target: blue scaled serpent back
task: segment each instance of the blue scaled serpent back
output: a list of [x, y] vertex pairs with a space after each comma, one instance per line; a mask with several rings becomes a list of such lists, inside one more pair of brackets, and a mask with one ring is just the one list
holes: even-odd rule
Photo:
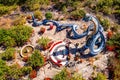
[[[85, 30], [82, 34], [78, 34], [77, 31], [77, 29], [81, 26], [79, 26], [75, 24], [60, 24], [59, 22], [52, 20], [45, 20], [47, 19], [40, 21], [42, 22], [38, 22], [34, 17], [34, 15], [32, 15], [32, 18], [33, 26], [37, 27], [35, 26], [45, 25], [49, 22], [50, 22], [54, 23], [52, 24], [56, 26], [56, 32], [62, 31], [64, 29], [70, 28], [70, 30], [68, 32], [68, 38], [73, 39], [79, 39], [84, 37], [87, 36], [86, 43], [81, 49], [78, 50], [81, 52], [82, 52], [86, 50], [87, 49], [91, 50], [90, 51], [90, 53], [88, 54], [92, 55], [96, 55], [102, 51], [104, 49], [106, 40], [103, 31], [104, 33], [104, 30], [102, 26], [97, 19], [97, 18], [94, 17], [94, 16], [87, 14], [86, 15], [82, 20], [86, 22], [92, 21], [91, 22], [94, 24], [90, 24], [86, 30], [86, 32]], [[92, 31], [92, 32], [90, 35], [89, 32]], [[71, 35], [72, 32], [72, 37]]]

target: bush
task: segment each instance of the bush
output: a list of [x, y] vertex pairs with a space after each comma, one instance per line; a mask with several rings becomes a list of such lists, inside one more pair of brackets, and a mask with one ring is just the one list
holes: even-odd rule
[[19, 17], [13, 21], [13, 25], [15, 26], [20, 25], [24, 25], [26, 22], [25, 16], [21, 16]]
[[74, 74], [70, 80], [84, 80], [80, 74], [76, 73], [74, 73]]
[[90, 0], [86, 0], [84, 6], [88, 6], [91, 7], [91, 4], [94, 2]]
[[25, 2], [30, 11], [32, 11], [36, 10], [40, 8], [39, 2], [41, 1], [39, 0], [26, 0], [26, 2]]
[[50, 20], [50, 19], [54, 18], [53, 17], [51, 12], [47, 12], [45, 15], [46, 19]]
[[0, 6], [0, 16], [5, 15], [3, 14], [9, 13], [9, 7], [5, 6], [7, 7], [3, 6]]
[[17, 64], [15, 64], [11, 66], [7, 66], [6, 64], [7, 63], [2, 60], [0, 60], [0, 80], [18, 80], [22, 78], [21, 76], [28, 74], [32, 71], [32, 68], [28, 66], [20, 68], [19, 67]]
[[6, 73], [8, 72], [9, 68], [6, 64], [6, 62], [0, 59], [0, 80], [7, 80], [5, 79], [6, 77]]
[[21, 70], [23, 75], [31, 74], [29, 73], [32, 71], [32, 67], [28, 66], [24, 67], [22, 67]]
[[17, 25], [19, 26], [15, 26], [10, 29], [6, 30], [4, 29], [0, 29], [0, 44], [5, 45], [3, 46], [10, 47], [18, 45], [16, 46], [22, 46], [30, 37], [32, 33], [32, 28], [28, 27], [29, 26]]
[[18, 3], [20, 1], [18, 0], [0, 0], [0, 3], [6, 5], [14, 5]]
[[111, 14], [112, 11], [111, 10], [113, 4], [113, 0], [98, 0], [97, 4], [96, 5], [96, 10], [97, 10], [104, 13], [105, 14]]
[[27, 64], [28, 62], [28, 65], [32, 66], [34, 68], [43, 66], [44, 62], [44, 58], [38, 50], [35, 50], [30, 58], [29, 57]]
[[96, 78], [93, 79], [95, 80], [107, 80], [107, 77], [102, 73], [98, 73]]
[[53, 77], [53, 80], [84, 80], [80, 74], [76, 73], [73, 74], [73, 75], [69, 72], [68, 71], [65, 67], [64, 69]]
[[22, 73], [21, 69], [19, 68], [17, 64], [15, 64], [11, 66], [8, 67], [10, 68], [7, 73], [6, 76], [7, 74], [6, 80], [11, 80], [9, 79], [14, 80], [19, 80], [23, 74]]
[[3, 38], [4, 44], [3, 45], [8, 47], [12, 47], [16, 45], [16, 43], [13, 38], [9, 37], [11, 36], [6, 36], [6, 38]]
[[11, 11], [16, 9], [18, 7], [14, 5], [15, 6], [6, 6], [0, 5], [0, 16], [7, 14], [9, 14]]
[[66, 6], [63, 6], [62, 8], [62, 12], [65, 13], [67, 13], [67, 9]]
[[26, 5], [30, 8], [28, 9], [32, 11], [40, 9], [41, 5], [47, 5], [51, 2], [48, 0], [26, 0], [25, 4], [26, 2]]
[[38, 3], [42, 5], [47, 5], [51, 2], [48, 0], [26, 0], [26, 4], [31, 5], [29, 4], [34, 4]]
[[38, 11], [35, 11], [34, 14], [35, 18], [38, 18], [40, 20], [44, 19], [43, 18], [42, 12]]
[[113, 4], [113, 0], [98, 0], [97, 5], [99, 8], [103, 8], [105, 6], [111, 7]]
[[102, 12], [106, 15], [108, 15], [112, 13], [112, 11], [110, 7], [106, 6], [104, 6], [102, 10]]
[[[120, 34], [119, 36], [120, 33], [116, 33], [116, 34], [111, 37], [107, 42], [107, 45], [111, 45], [115, 46], [116, 49], [115, 50], [120, 56], [120, 39], [119, 41], [120, 37]], [[119, 58], [120, 58], [120, 57], [119, 56]]]
[[106, 30], [110, 28], [110, 23], [108, 19], [100, 18], [100, 20], [99, 20], [101, 24], [104, 28], [104, 30]]
[[5, 60], [10, 60], [14, 59], [15, 49], [13, 48], [7, 48], [5, 52], [3, 53], [2, 54], [2, 59]]
[[40, 5], [36, 3], [34, 4], [32, 4], [28, 5], [30, 11], [40, 10], [38, 9], [40, 9]]
[[113, 24], [113, 28], [112, 26], [111, 28], [113, 32], [118, 32], [119, 28], [120, 30], [120, 25], [116, 24]]
[[15, 41], [17, 46], [22, 46], [30, 37], [32, 33], [32, 28], [27, 26], [19, 25], [18, 26], [14, 26], [11, 30], [12, 31], [11, 35], [12, 39], [13, 37]]
[[51, 40], [47, 37], [41, 37], [38, 41], [39, 45], [43, 48], [46, 49], [48, 48], [48, 44], [50, 41]]
[[69, 80], [68, 74], [66, 69], [63, 69], [62, 71], [57, 74], [53, 77], [53, 80]]
[[[120, 78], [120, 72], [119, 74], [120, 70], [120, 60], [119, 62], [120, 59], [114, 58], [116, 57], [111, 57], [110, 60], [109, 70], [111, 73], [110, 78], [111, 76], [112, 80], [119, 80]], [[119, 55], [119, 57], [120, 57], [120, 56]]]
[[82, 10], [76, 10], [70, 13], [72, 14], [70, 15], [72, 19], [79, 20], [83, 17], [85, 16], [85, 12]]

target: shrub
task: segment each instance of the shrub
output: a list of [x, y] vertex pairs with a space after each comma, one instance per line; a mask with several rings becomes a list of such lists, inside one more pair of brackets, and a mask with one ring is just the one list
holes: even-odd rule
[[31, 74], [29, 73], [32, 71], [32, 67], [28, 66], [24, 67], [22, 67], [21, 70], [23, 75]]
[[97, 10], [104, 13], [105, 14], [111, 14], [111, 10], [109, 9], [111, 9], [113, 4], [113, 0], [105, 0], [107, 1], [103, 0], [98, 0], [97, 4], [96, 5], [96, 10]]
[[40, 10], [38, 9], [40, 9], [40, 5], [36, 3], [34, 4], [32, 4], [28, 5], [30, 11]]
[[84, 80], [80, 74], [76, 73], [74, 73], [74, 74], [70, 80]]
[[120, 30], [120, 25], [116, 24], [113, 24], [113, 28], [112, 26], [111, 28], [113, 32], [118, 32], [119, 28]]
[[72, 14], [70, 15], [71, 17], [72, 18], [76, 20], [80, 20], [84, 15], [85, 17], [85, 12], [82, 10], [76, 10], [70, 13]]
[[19, 67], [17, 64], [11, 65], [13, 66], [7, 66], [5, 61], [4, 61], [0, 59], [0, 80], [18, 80], [22, 78], [21, 76], [28, 74], [31, 72], [32, 68], [28, 66], [20, 68]]
[[38, 41], [39, 45], [43, 48], [46, 49], [48, 48], [48, 44], [50, 41], [51, 40], [47, 37], [41, 37]]
[[21, 16], [19, 17], [13, 21], [13, 24], [14, 26], [23, 25], [26, 23], [26, 20], [24, 16]]
[[110, 28], [110, 23], [108, 19], [101, 18], [100, 21], [101, 25], [105, 28], [103, 29], [106, 30]]
[[[114, 80], [119, 80], [120, 78], [120, 72], [119, 74], [120, 70], [120, 60], [119, 62], [120, 59], [114, 58], [116, 57], [111, 57], [110, 60], [109, 70], [111, 74], [110, 77]], [[119, 55], [119, 57], [120, 57], [120, 56]]]
[[120, 39], [119, 41], [120, 37], [120, 34], [119, 36], [120, 33], [119, 32], [117, 33], [110, 38], [107, 42], [108, 45], [113, 45], [117, 48], [115, 49], [118, 54], [120, 55], [120, 46], [119, 48], [120, 44]]
[[62, 8], [62, 12], [65, 13], [67, 13], [67, 9], [66, 6], [63, 6]]
[[81, 75], [75, 72], [72, 76], [72, 73], [71, 75], [69, 71], [68, 73], [68, 71], [65, 67], [64, 69], [53, 77], [53, 80], [84, 80]]
[[38, 11], [35, 11], [34, 14], [35, 18], [38, 18], [40, 20], [44, 19], [43, 18], [42, 12]]
[[15, 6], [6, 6], [0, 5], [0, 16], [7, 14], [9, 14], [11, 11], [16, 9], [18, 7], [14, 5]]
[[17, 45], [18, 46], [22, 46], [30, 37], [32, 33], [32, 28], [27, 26], [19, 25], [18, 26], [14, 26], [11, 30], [12, 31], [11, 35], [12, 39], [13, 37], [15, 41]]
[[26, 0], [25, 4], [26, 2], [26, 5], [30, 8], [28, 9], [32, 11], [40, 9], [41, 5], [47, 5], [51, 2], [48, 0]]
[[27, 5], [38, 3], [42, 5], [47, 5], [51, 2], [48, 0], [26, 0], [26, 4], [29, 4]]
[[53, 17], [51, 12], [47, 12], [45, 15], [46, 19], [50, 20], [50, 19], [54, 18]]
[[15, 64], [11, 66], [8, 67], [11, 69], [8, 70], [6, 80], [12, 79], [13, 80], [19, 80], [20, 79], [22, 75], [22, 71], [21, 70], [18, 66], [19, 65]]
[[98, 72], [97, 77], [94, 78], [94, 80], [107, 80], [107, 78], [103, 73], [99, 73]]
[[9, 36], [5, 37], [7, 38], [3, 38], [4, 44], [4, 46], [11, 47], [16, 45], [16, 43], [13, 38], [12, 38]]
[[40, 0], [26, 0], [26, 2], [25, 2], [30, 11], [32, 11], [36, 10], [40, 8], [39, 4]]
[[1, 17], [4, 13], [5, 14], [9, 12], [9, 7], [1, 6], [0, 7], [0, 15]]
[[112, 12], [111, 8], [107, 6], [104, 6], [102, 10], [103, 13], [107, 15], [111, 14]]
[[27, 64], [28, 62], [28, 65], [32, 66], [34, 68], [38, 67], [39, 65], [40, 67], [43, 66], [44, 62], [44, 58], [38, 50], [35, 50], [30, 58], [29, 57]]
[[91, 4], [94, 2], [90, 0], [89, 0], [85, 1], [84, 7], [85, 6], [87, 6], [91, 7]]
[[2, 54], [2, 59], [5, 60], [10, 60], [14, 58], [15, 50], [14, 48], [7, 48], [5, 52], [3, 53]]
[[29, 26], [17, 25], [19, 26], [15, 26], [8, 30], [2, 29], [0, 29], [0, 44], [5, 45], [3, 46], [10, 47], [18, 45], [16, 46], [22, 46], [30, 37], [32, 33], [32, 28], [28, 27]]
[[69, 80], [68, 74], [66, 69], [63, 69], [62, 71], [57, 74], [53, 77], [53, 80]]
[[103, 0], [98, 0], [97, 6], [100, 8], [104, 8], [102, 7], [107, 6], [111, 7], [113, 4], [113, 0], [105, 0], [107, 1]]
[[18, 0], [0, 0], [0, 3], [6, 5], [14, 5], [18, 3], [20, 1]]
[[6, 64], [6, 62], [0, 59], [0, 80], [7, 80], [5, 79], [6, 77], [6, 73], [8, 72], [9, 68]]

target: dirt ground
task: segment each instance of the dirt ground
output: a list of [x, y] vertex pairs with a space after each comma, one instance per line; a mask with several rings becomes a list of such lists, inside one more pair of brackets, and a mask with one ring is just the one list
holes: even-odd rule
[[[97, 72], [101, 72], [106, 71], [108, 61], [109, 55], [110, 57], [112, 53], [110, 52], [106, 52], [108, 53], [101, 53], [93, 57], [89, 58], [81, 58], [82, 62], [81, 63], [76, 65], [77, 66], [70, 69], [70, 70], [74, 70], [76, 71], [77, 69], [78, 73], [80, 73], [86, 80], [90, 80], [88, 79], [92, 76], [95, 76]], [[38, 44], [36, 42], [39, 38], [43, 36], [43, 37], [47, 37], [53, 40], [53, 41], [57, 41], [66, 39], [66, 30], [63, 30], [57, 33], [55, 33], [55, 31], [56, 27], [54, 26], [55, 27], [51, 30], [47, 30], [50, 27], [48, 26], [44, 26], [44, 25], [36, 27], [33, 27], [32, 24], [27, 23], [26, 25], [28, 25], [33, 28], [35, 32], [31, 38], [30, 37], [31, 43], [35, 48]], [[54, 67], [50, 68], [49, 68], [51, 64], [48, 64], [43, 67], [41, 68], [40, 69], [37, 73], [38, 73], [36, 78], [32, 79], [35, 80], [44, 80], [45, 77], [49, 77], [51, 78], [59, 72], [61, 71], [61, 68], [58, 69]], [[0, 27], [5, 28], [10, 28], [12, 21], [10, 18], [0, 18]], [[79, 39], [70, 39], [70, 42], [71, 40], [73, 47], [75, 43], [79, 43], [79, 47], [82, 47], [86, 42], [86, 38], [83, 38]], [[60, 21], [60, 23], [74, 24], [78, 24], [76, 25], [82, 26], [81, 24], [83, 23], [80, 21]], [[43, 35], [39, 35], [38, 33], [41, 27], [45, 27], [46, 29], [46, 31]], [[25, 64], [19, 60], [20, 58], [19, 56], [19, 59], [17, 59], [20, 64], [23, 65]], [[78, 32], [79, 34], [83, 32], [83, 30], [79, 29]], [[43, 51], [43, 53], [48, 53], [48, 51]], [[109, 73], [107, 72], [106, 72], [107, 74], [106, 75]]]
[[[82, 63], [75, 65], [77, 66], [73, 68], [75, 69], [71, 68], [69, 69], [71, 70], [77, 70], [79, 74], [80, 73], [86, 80], [90, 80], [88, 79], [92, 76], [95, 76], [97, 72], [107, 71], [106, 70], [109, 56], [111, 56], [111, 54], [109, 51], [108, 53], [104, 54], [106, 53], [101, 53], [93, 57], [87, 58], [80, 58], [82, 59]], [[33, 28], [35, 32], [35, 33], [31, 39], [32, 45], [35, 46], [37, 45], [36, 40], [37, 40], [41, 37], [44, 36], [42, 37], [47, 37], [53, 40], [53, 41], [57, 41], [66, 39], [66, 30], [63, 30], [57, 33], [55, 33], [55, 31], [56, 27], [55, 26], [53, 30], [47, 30], [49, 27], [50, 26], [46, 26], [42, 25], [43, 26], [33, 27]], [[35, 80], [44, 80], [45, 77], [49, 77], [51, 78], [56, 74], [61, 71], [61, 67], [60, 69], [56, 69], [55, 67], [49, 68], [50, 66], [50, 64], [48, 64], [46, 65], [39, 70], [36, 78], [32, 79]], [[75, 39], [77, 40], [72, 39], [72, 41], [70, 38], [70, 40], [72, 43], [73, 46], [75, 43], [79, 43], [79, 47], [81, 47], [85, 44], [86, 40], [86, 38], [82, 38], [80, 39]], [[38, 33], [41, 27], [46, 27], [46, 32], [42, 35], [39, 35]], [[69, 21], [63, 21], [60, 23], [72, 23], [76, 24], [81, 25], [81, 22]], [[81, 33], [84, 31], [80, 29], [79, 28], [78, 32]], [[108, 75], [108, 72], [106, 72], [107, 74], [105, 75]], [[29, 25], [31, 25], [30, 23]]]

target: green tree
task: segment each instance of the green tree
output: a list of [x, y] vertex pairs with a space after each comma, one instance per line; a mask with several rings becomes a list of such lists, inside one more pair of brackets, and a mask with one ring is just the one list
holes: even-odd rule
[[3, 44], [4, 42], [4, 38], [6, 38], [7, 31], [4, 29], [0, 29], [0, 44]]
[[51, 12], [47, 12], [45, 15], [46, 19], [50, 20], [50, 19], [54, 18], [53, 17]]
[[8, 72], [9, 68], [6, 64], [6, 62], [0, 59], [0, 80], [7, 80], [5, 79], [6, 77], [6, 73]]
[[7, 48], [3, 54], [2, 52], [2, 59], [5, 60], [10, 60], [14, 58], [15, 50], [14, 48]]
[[14, 20], [13, 23], [14, 26], [23, 25], [26, 23], [26, 20], [24, 15], [23, 15], [19, 17], [16, 17], [18, 18]]
[[17, 64], [15, 64], [11, 66], [8, 67], [10, 68], [7, 73], [6, 76], [7, 74], [6, 80], [12, 79], [13, 80], [19, 80], [22, 75], [22, 71], [20, 69]]
[[0, 16], [7, 14], [8, 14], [12, 11], [16, 9], [18, 7], [16, 5], [10, 6], [8, 6], [0, 5]]
[[82, 10], [76, 10], [72, 12], [71, 13], [70, 15], [73, 19], [78, 20], [85, 16], [85, 12]]
[[28, 74], [32, 71], [32, 67], [28, 66], [25, 66], [20, 69], [21, 70], [23, 75], [27, 75]]
[[18, 3], [20, 1], [18, 0], [0, 0], [0, 3], [6, 5], [14, 5]]
[[93, 79], [95, 80], [107, 80], [106, 76], [102, 73], [98, 73], [96, 78]]
[[15, 46], [15, 44], [16, 44], [14, 40], [11, 36], [11, 31], [10, 30], [0, 29], [0, 44], [5, 45], [3, 46], [10, 47]]
[[3, 38], [4, 44], [4, 46], [11, 47], [16, 45], [16, 43], [13, 38], [9, 37], [11, 36], [5, 36], [7, 37]]
[[32, 28], [27, 26], [22, 25], [18, 25], [13, 27], [12, 28], [7, 30], [3, 29], [0, 29], [0, 44], [5, 45], [3, 46], [10, 47], [18, 45], [16, 46], [22, 46], [30, 37], [32, 33]]
[[62, 71], [57, 74], [53, 77], [53, 80], [69, 80], [68, 74], [66, 69], [63, 69]]
[[38, 41], [39, 45], [44, 48], [47, 48], [48, 44], [50, 41], [51, 40], [47, 37], [41, 37]]
[[70, 80], [86, 80], [84, 79], [83, 79], [81, 75], [77, 73], [74, 73], [71, 79], [70, 77]]
[[29, 57], [27, 64], [28, 62], [28, 65], [32, 66], [34, 68], [43, 66], [44, 62], [44, 58], [41, 54], [40, 51], [36, 50], [35, 50], [30, 58]]
[[12, 39], [13, 37], [15, 41], [17, 45], [18, 46], [22, 46], [30, 37], [32, 33], [32, 28], [27, 26], [19, 25], [18, 26], [14, 26], [11, 30], [12, 31], [11, 35]]
[[43, 5], [47, 5], [51, 2], [48, 0], [26, 0], [25, 4], [26, 2], [26, 5], [30, 8], [28, 9], [32, 11], [36, 10], [41, 9], [39, 8]]
[[43, 18], [42, 12], [37, 10], [37, 11], [34, 12], [35, 19], [36, 18], [38, 18], [40, 20], [44, 19]]
[[111, 9], [113, 4], [113, 0], [98, 0], [97, 4], [96, 5], [96, 10], [97, 10], [104, 13], [105, 14], [111, 14], [111, 10], [109, 9]]

